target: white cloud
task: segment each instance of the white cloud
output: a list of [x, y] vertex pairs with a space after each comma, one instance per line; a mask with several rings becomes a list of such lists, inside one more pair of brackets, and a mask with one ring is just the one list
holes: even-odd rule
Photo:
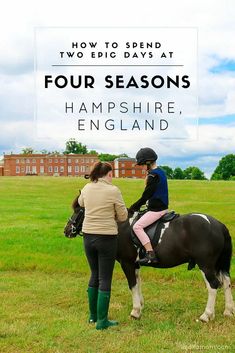
[[[152, 0], [144, 3], [138, 0], [134, 2], [121, 0], [117, 2], [104, 1], [94, 2], [80, 2], [73, 0], [65, 2], [38, 0], [34, 1], [24, 0], [18, 2], [10, 0], [2, 4], [0, 23], [0, 40], [1, 46], [0, 69], [1, 90], [0, 95], [0, 146], [16, 149], [29, 144], [44, 148], [44, 146], [59, 146], [63, 147], [64, 141], [35, 141], [33, 137], [33, 103], [34, 81], [33, 77], [34, 31], [34, 26], [164, 26], [196, 26], [199, 30], [199, 116], [208, 118], [235, 113], [235, 94], [234, 90], [235, 78], [233, 73], [227, 73], [213, 74], [208, 72], [210, 68], [217, 65], [221, 59], [235, 60], [235, 49], [234, 45], [235, 31], [235, 5], [233, 0], [224, 1], [200, 0], [189, 1], [185, 0], [159, 2]], [[234, 138], [235, 132], [234, 126], [219, 126], [208, 124], [200, 127], [198, 141], [150, 141], [151, 145], [159, 150], [162, 156], [189, 159], [197, 160], [197, 154], [201, 158], [198, 163], [217, 163], [217, 156], [234, 151], [235, 142]], [[97, 141], [82, 141], [92, 148], [115, 152], [129, 151], [133, 156], [138, 146], [142, 147], [142, 140], [133, 137], [132, 142], [123, 139], [122, 145], [114, 145]]]
[[[234, 114], [235, 110], [235, 90], [233, 91], [231, 90], [228, 94], [225, 101], [225, 113], [228, 114]], [[234, 83], [234, 88], [235, 86], [235, 81]]]

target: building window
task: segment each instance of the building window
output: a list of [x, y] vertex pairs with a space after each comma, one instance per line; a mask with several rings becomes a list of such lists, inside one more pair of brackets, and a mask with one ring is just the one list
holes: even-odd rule
[[26, 159], [26, 163], [29, 164], [30, 162], [30, 160], [28, 159]]
[[43, 164], [44, 162], [44, 160], [42, 159], [40, 159], [40, 163]]
[[16, 172], [17, 174], [20, 173], [20, 167], [18, 166], [16, 166]]
[[90, 161], [87, 157], [86, 162], [87, 163], [91, 162]]
[[32, 174], [36, 174], [37, 172], [36, 166], [32, 166]]
[[25, 162], [25, 160], [23, 159], [21, 159], [21, 163], [24, 164]]
[[52, 159], [49, 159], [49, 163], [52, 163]]
[[72, 166], [68, 166], [68, 173], [72, 173]]
[[122, 170], [122, 174], [125, 174], [125, 170]]
[[40, 166], [40, 173], [43, 174], [44, 172], [44, 166]]
[[142, 171], [142, 175], [146, 174], [146, 172], [143, 168]]
[[58, 159], [55, 159], [55, 163], [58, 163]]
[[49, 166], [48, 168], [48, 172], [51, 173], [53, 171], [52, 166]]
[[58, 173], [58, 166], [55, 166], [54, 168], [54, 172], [57, 173]]
[[85, 171], [85, 166], [81, 166], [81, 172], [84, 173]]
[[64, 163], [64, 159], [60, 159], [60, 163]]
[[68, 159], [68, 163], [71, 163], [71, 159]]
[[78, 173], [79, 171], [79, 166], [75, 166], [75, 173]]
[[16, 159], [16, 164], [19, 164], [19, 159]]
[[125, 167], [125, 163], [122, 163], [121, 166], [124, 167]]
[[135, 167], [135, 163], [132, 163], [132, 167]]
[[78, 163], [80, 161], [77, 159], [75, 159], [75, 163]]
[[84, 158], [82, 158], [81, 161], [81, 163], [84, 163]]
[[135, 174], [135, 170], [133, 168], [132, 170], [132, 174]]
[[64, 172], [64, 166], [60, 166], [60, 172]]
[[25, 172], [25, 168], [23, 167], [21, 167], [21, 173], [24, 173]]
[[34, 163], [36, 163], [36, 159], [32, 159], [32, 163], [36, 164]]
[[26, 174], [29, 174], [30, 172], [30, 166], [26, 166]]

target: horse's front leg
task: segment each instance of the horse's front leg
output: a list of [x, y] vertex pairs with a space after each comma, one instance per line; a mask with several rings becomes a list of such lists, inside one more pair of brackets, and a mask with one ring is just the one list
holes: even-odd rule
[[141, 284], [140, 269], [136, 269], [135, 274], [136, 272], [136, 277], [138, 286], [140, 299], [141, 309], [145, 308], [144, 307], [144, 298], [142, 292]]
[[139, 269], [136, 268], [136, 263], [124, 262], [122, 260], [121, 265], [123, 270], [127, 278], [129, 287], [132, 293], [133, 308], [132, 309], [130, 316], [138, 320], [141, 316], [141, 314], [142, 308], [144, 304], [144, 300], [141, 291], [141, 285], [139, 273]]

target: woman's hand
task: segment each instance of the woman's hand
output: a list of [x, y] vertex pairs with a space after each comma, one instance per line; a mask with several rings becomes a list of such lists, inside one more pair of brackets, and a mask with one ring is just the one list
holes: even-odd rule
[[132, 206], [126, 210], [128, 210], [128, 218], [132, 218], [134, 214], [135, 211], [133, 207]]

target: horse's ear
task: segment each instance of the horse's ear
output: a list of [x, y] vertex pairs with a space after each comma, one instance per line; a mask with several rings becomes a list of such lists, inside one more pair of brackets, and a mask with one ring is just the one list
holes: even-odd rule
[[78, 202], [78, 199], [81, 194], [81, 190], [79, 190], [79, 193], [73, 201], [72, 203], [72, 207], [75, 212], [76, 208], [78, 208], [80, 206]]

